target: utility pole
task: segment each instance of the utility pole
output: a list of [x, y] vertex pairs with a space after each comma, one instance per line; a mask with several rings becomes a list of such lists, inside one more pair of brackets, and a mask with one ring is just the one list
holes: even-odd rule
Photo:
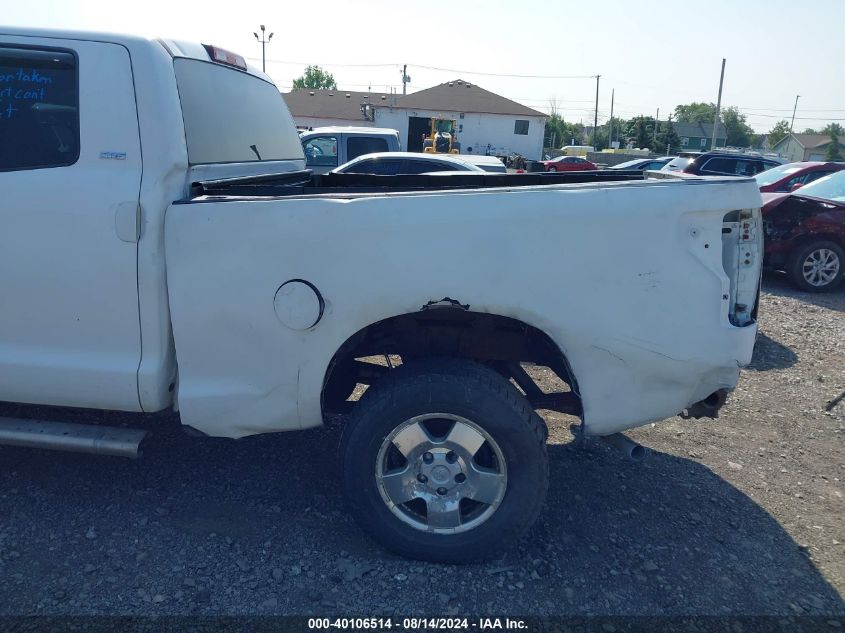
[[264, 38], [265, 32], [265, 25], [260, 25], [261, 36], [259, 37], [258, 33], [254, 32], [255, 39], [260, 42], [262, 46], [262, 71], [266, 73], [266, 64], [265, 47], [267, 43], [269, 43], [273, 36], [272, 31], [266, 39]]
[[653, 131], [653, 145], [656, 144], [656, 140], [658, 127], [659, 115], [659, 108], [657, 108], [655, 120], [655, 123]]
[[412, 80], [407, 74], [407, 64], [404, 63], [402, 73], [403, 95], [406, 95], [406, 85]]
[[796, 95], [793, 113], [792, 118], [790, 125], [789, 131], [791, 135], [793, 130], [793, 126], [797, 109], [797, 105], [800, 95]]
[[615, 87], [612, 91], [611, 105], [609, 126], [608, 139], [608, 149], [613, 149], [612, 141], [613, 139], [613, 116], [615, 93]]
[[725, 68], [726, 59], [723, 57], [721, 68], [721, 72], [719, 86], [717, 103], [714, 118], [711, 146], [711, 151], [716, 149], [716, 142], [717, 130], [720, 114], [721, 101]]
[[667, 147], [666, 154], [667, 156], [671, 154], [671, 149], [669, 139], [669, 133], [672, 128], [672, 113], [668, 117], [667, 126], [668, 124], [667, 133]]
[[596, 90], [595, 113], [594, 119], [593, 140], [593, 148], [596, 144], [597, 126], [598, 111], [599, 95], [599, 85], [600, 75], [596, 75]]

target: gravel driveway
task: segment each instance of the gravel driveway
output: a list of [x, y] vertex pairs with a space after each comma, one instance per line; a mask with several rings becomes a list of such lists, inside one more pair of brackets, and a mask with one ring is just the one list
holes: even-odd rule
[[777, 275], [766, 277], [761, 312], [762, 326], [754, 361], [718, 420], [686, 422], [678, 418], [634, 431], [629, 435], [653, 450], [644, 462], [632, 463], [595, 440], [575, 446], [568, 429], [574, 418], [547, 412], [552, 481], [547, 505], [534, 531], [504, 558], [484, 565], [454, 567], [412, 562], [389, 555], [364, 537], [345, 512], [338, 490], [335, 454], [342, 419], [318, 430], [238, 440], [189, 438], [180, 431], [173, 415], [146, 416], [0, 406], [0, 415], [101, 421], [112, 424], [151, 425], [155, 432], [138, 461], [0, 447], [0, 614], [298, 614], [383, 615], [493, 613], [519, 615], [570, 614], [724, 614], [845, 615], [845, 513], [843, 509], [845, 446], [845, 402], [834, 404], [845, 388], [845, 291], [826, 296], [800, 293]]

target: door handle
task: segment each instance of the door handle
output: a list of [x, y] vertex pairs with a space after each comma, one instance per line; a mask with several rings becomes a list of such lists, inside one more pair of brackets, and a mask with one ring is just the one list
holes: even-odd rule
[[140, 237], [141, 221], [141, 205], [136, 201], [120, 203], [117, 207], [115, 218], [115, 228], [118, 238], [123, 241], [130, 243], [137, 243]]

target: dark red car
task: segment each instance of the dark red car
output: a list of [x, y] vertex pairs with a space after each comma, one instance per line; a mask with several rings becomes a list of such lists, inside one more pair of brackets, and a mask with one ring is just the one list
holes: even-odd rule
[[583, 158], [576, 156], [562, 156], [546, 161], [542, 161], [546, 171], [552, 171], [556, 172], [569, 171], [595, 170], [599, 169], [595, 164]]
[[845, 171], [840, 171], [804, 186], [797, 193], [763, 193], [764, 262], [767, 266], [785, 271], [797, 287], [803, 290], [813, 292], [825, 292], [833, 290], [842, 282], [845, 271]]
[[786, 164], [763, 171], [755, 176], [761, 192], [791, 192], [818, 179], [836, 172], [845, 169], [845, 163], [810, 161]]

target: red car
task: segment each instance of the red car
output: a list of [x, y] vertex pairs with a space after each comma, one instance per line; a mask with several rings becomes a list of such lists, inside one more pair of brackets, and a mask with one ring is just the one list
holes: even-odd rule
[[762, 192], [791, 192], [818, 179], [836, 172], [845, 169], [845, 163], [808, 161], [791, 163], [772, 168], [757, 174], [755, 177]]
[[576, 156], [562, 156], [546, 161], [542, 161], [546, 171], [571, 171], [598, 170], [597, 166], [593, 163], [583, 158]]
[[785, 271], [796, 286], [803, 290], [813, 292], [826, 292], [835, 289], [842, 281], [845, 274], [845, 171], [840, 171], [804, 186], [796, 193], [763, 193], [764, 262], [767, 266]]

